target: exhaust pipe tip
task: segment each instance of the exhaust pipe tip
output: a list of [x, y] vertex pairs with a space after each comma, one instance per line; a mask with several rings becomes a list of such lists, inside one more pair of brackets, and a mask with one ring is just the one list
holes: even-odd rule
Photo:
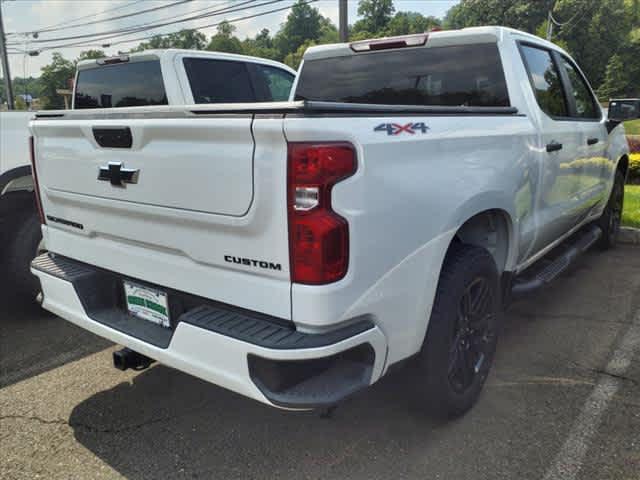
[[127, 348], [124, 348], [113, 353], [113, 366], [121, 371], [125, 371], [130, 368], [134, 370], [143, 370], [149, 367], [154, 361], [154, 360], [146, 356]]

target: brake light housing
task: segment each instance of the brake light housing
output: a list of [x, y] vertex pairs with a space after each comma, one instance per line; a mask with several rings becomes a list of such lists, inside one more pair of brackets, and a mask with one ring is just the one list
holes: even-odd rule
[[350, 43], [350, 48], [355, 52], [364, 52], [402, 48], [424, 46], [428, 39], [428, 34], [424, 33], [420, 34], [416, 34], [381, 38], [382, 39], [365, 40]]
[[292, 282], [297, 283], [315, 285], [328, 284], [339, 280], [347, 274], [349, 259], [349, 222], [332, 210], [331, 193], [334, 185], [355, 173], [357, 166], [355, 148], [348, 142], [324, 142], [320, 143], [294, 142], [288, 144], [288, 211], [290, 267]]
[[30, 135], [29, 140], [29, 147], [31, 166], [32, 175], [34, 184], [34, 192], [36, 204], [41, 224], [46, 224], [46, 220], [44, 214], [40, 195], [40, 191], [37, 172], [35, 160], [35, 156], [34, 137]]

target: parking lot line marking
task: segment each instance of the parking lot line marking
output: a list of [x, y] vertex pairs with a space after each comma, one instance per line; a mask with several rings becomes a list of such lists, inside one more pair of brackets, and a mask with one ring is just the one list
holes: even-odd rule
[[619, 341], [604, 371], [594, 389], [587, 399], [580, 414], [562, 448], [553, 463], [544, 476], [544, 480], [574, 480], [579, 472], [588, 449], [590, 441], [598, 429], [602, 416], [611, 400], [615, 396], [623, 381], [620, 377], [624, 375], [640, 345], [640, 311], [638, 311], [628, 330]]

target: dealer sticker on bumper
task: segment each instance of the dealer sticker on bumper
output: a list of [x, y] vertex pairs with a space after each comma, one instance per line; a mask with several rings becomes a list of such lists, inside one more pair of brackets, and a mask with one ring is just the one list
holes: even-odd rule
[[168, 328], [170, 326], [167, 293], [147, 287], [124, 281], [124, 287], [127, 306], [129, 313], [137, 317]]

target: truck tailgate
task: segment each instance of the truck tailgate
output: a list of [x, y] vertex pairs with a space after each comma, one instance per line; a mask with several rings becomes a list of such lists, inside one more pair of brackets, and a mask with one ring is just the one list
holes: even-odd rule
[[[246, 115], [242, 118], [215, 119], [199, 118], [194, 119], [70, 120], [49, 120], [38, 124], [38, 144], [42, 165], [39, 173], [46, 181], [47, 189], [136, 203], [225, 215], [240, 216], [246, 213], [252, 201], [253, 187], [251, 116]], [[136, 184], [116, 188], [108, 181], [96, 181], [100, 168], [107, 168], [110, 162], [120, 164], [122, 169], [139, 170]], [[109, 143], [126, 134], [131, 136], [131, 147], [108, 147]]]
[[[137, 279], [286, 319], [290, 319], [290, 291], [286, 203], [286, 169], [287, 147], [282, 131], [282, 118], [254, 119], [253, 114], [222, 115], [186, 115], [173, 109], [156, 111], [143, 118], [120, 111], [107, 113], [74, 112], [55, 118], [39, 118], [32, 123], [38, 179], [47, 226], [45, 233], [50, 251]], [[130, 148], [125, 137], [131, 135]]]

